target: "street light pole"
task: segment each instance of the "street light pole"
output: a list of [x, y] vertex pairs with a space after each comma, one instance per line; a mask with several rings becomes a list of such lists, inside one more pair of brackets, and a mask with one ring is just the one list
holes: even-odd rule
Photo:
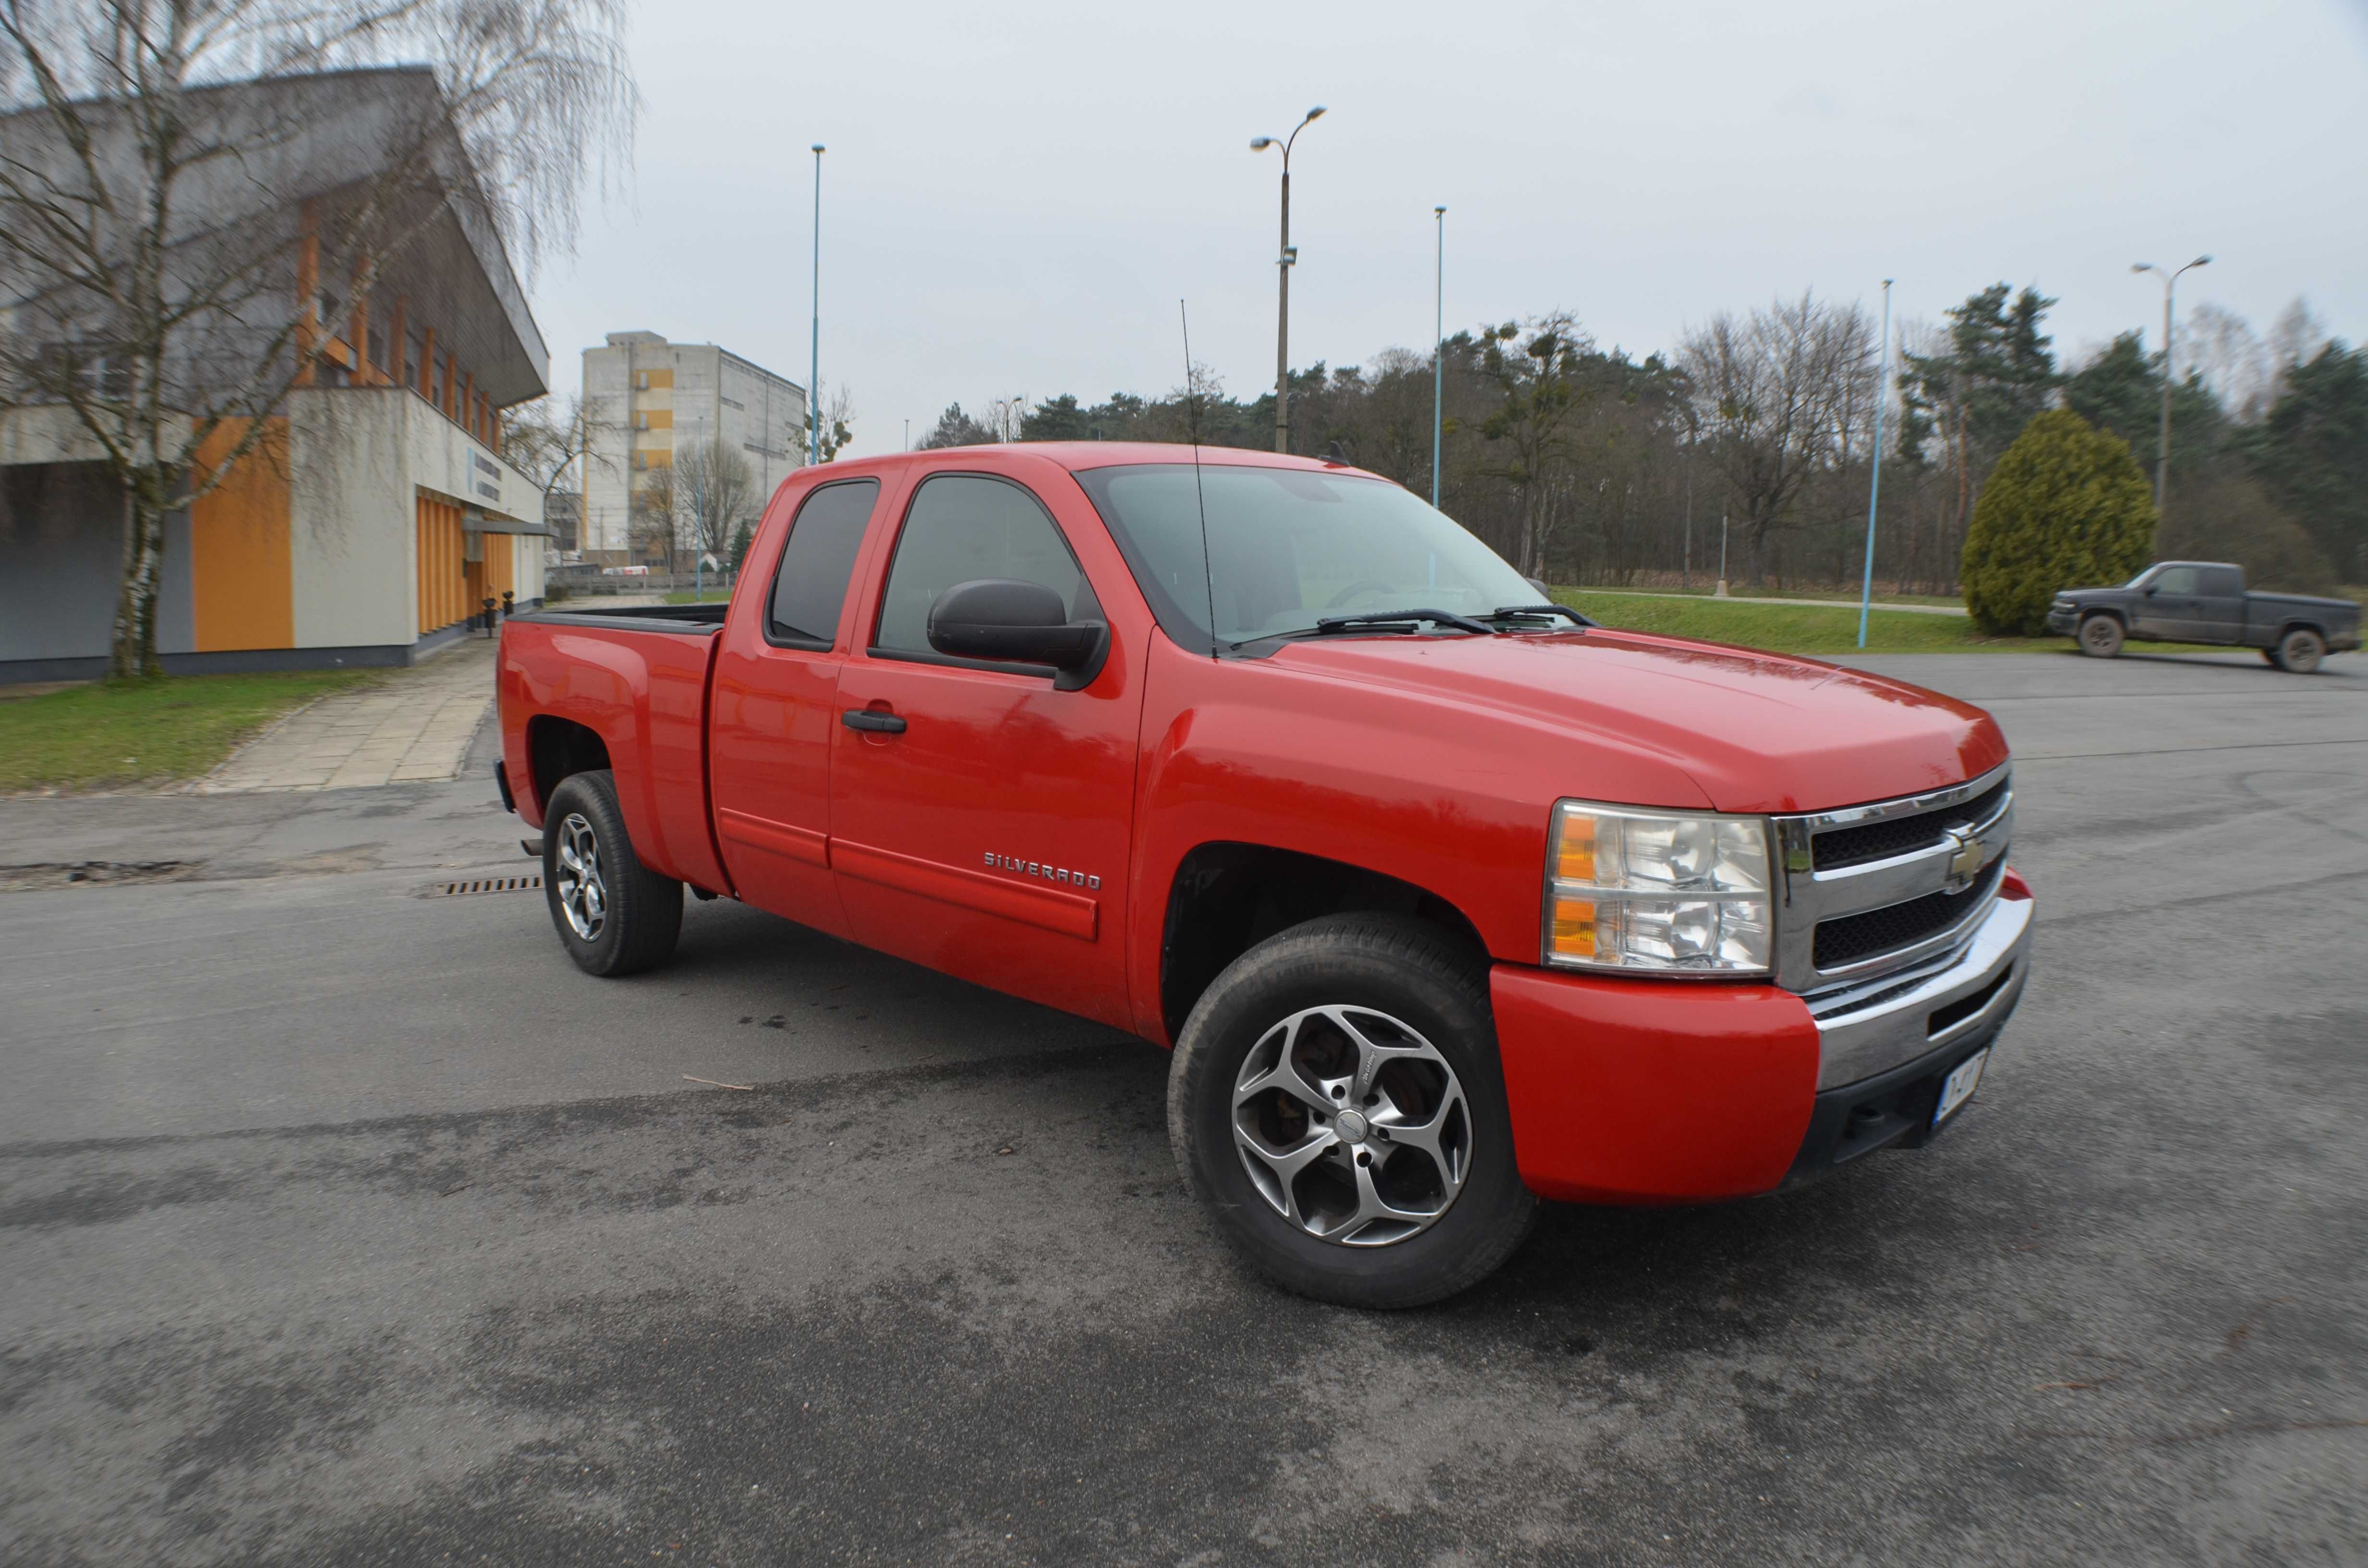
[[2165, 290], [2163, 354], [2163, 385], [2159, 422], [2157, 485], [2157, 524], [2167, 514], [2172, 398], [2173, 297], [2176, 281], [2185, 271], [2209, 265], [2213, 257], [2206, 254], [2175, 270], [2167, 270], [2152, 263], [2132, 264], [2133, 273], [2154, 272], [2163, 277]]
[[818, 464], [821, 412], [818, 374], [819, 304], [819, 238], [820, 187], [824, 144], [816, 143], [811, 146], [814, 158], [813, 248], [813, 311], [810, 358], [810, 383], [808, 391], [809, 464]]
[[1435, 207], [1435, 220], [1438, 234], [1435, 276], [1434, 418], [1434, 447], [1431, 483], [1431, 503], [1436, 510], [1440, 502], [1440, 473], [1443, 436], [1443, 217], [1446, 208], [1442, 205]]
[[1281, 236], [1279, 259], [1278, 359], [1275, 450], [1287, 453], [1289, 445], [1288, 286], [1290, 269], [1295, 263], [1295, 253], [1290, 242], [1290, 154], [1297, 134], [1326, 111], [1322, 105], [1312, 108], [1287, 138], [1257, 137], [1249, 143], [1252, 152], [1279, 148], [1284, 160], [1281, 182]]
[[1890, 302], [1893, 279], [1885, 278], [1883, 284], [1884, 303], [1881, 367], [1874, 416], [1873, 466], [1862, 584], [1861, 610], [1858, 636], [1858, 647], [1863, 651], [1867, 642], [1883, 445], [1883, 417], [1887, 398]]

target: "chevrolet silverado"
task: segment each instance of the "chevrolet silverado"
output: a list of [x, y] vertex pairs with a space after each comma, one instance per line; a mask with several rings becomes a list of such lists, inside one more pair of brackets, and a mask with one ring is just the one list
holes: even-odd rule
[[1338, 462], [1182, 446], [1074, 443], [926, 451], [803, 469], [771, 497], [729, 604], [517, 616], [504, 625], [498, 679], [504, 799], [535, 829], [558, 940], [583, 971], [618, 977], [665, 960], [692, 895], [733, 900], [971, 982], [1101, 1021], [1172, 1050], [1167, 1116], [1180, 1172], [1231, 1245], [1284, 1287], [1332, 1301], [1388, 1308], [1438, 1300], [1484, 1278], [1520, 1244], [1541, 1199], [1617, 1204], [1698, 1203], [1773, 1192], [1886, 1148], [1919, 1146], [1961, 1116], [2027, 977], [2032, 892], [2005, 861], [2014, 813], [2007, 744], [1988, 714], [1907, 684], [1808, 660], [1601, 628], [1543, 597], [1477, 538], [1395, 483]]

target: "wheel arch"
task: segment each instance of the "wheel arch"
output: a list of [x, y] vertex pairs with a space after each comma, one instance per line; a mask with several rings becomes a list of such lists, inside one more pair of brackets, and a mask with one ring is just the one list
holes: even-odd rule
[[1193, 1006], [1225, 967], [1254, 945], [1282, 930], [1326, 915], [1362, 912], [1403, 914], [1441, 930], [1485, 971], [1490, 954], [1476, 925], [1454, 903], [1417, 884], [1354, 864], [1264, 844], [1222, 840], [1197, 844], [1178, 864], [1166, 897], [1159, 958], [1160, 1016], [1169, 1041], [1178, 1040]]
[[529, 775], [528, 783], [540, 811], [564, 778], [577, 773], [614, 767], [607, 743], [596, 730], [577, 721], [549, 714], [537, 714], [527, 720], [526, 732]]

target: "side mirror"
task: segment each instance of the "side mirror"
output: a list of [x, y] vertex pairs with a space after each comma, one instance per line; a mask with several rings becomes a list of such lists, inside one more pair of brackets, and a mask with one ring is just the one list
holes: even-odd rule
[[2142, 590], [2143, 595], [2149, 598], [2156, 597], [2158, 591], [2157, 585], [2154, 584], [2148, 584]]
[[1042, 584], [1011, 579], [981, 579], [958, 584], [943, 592], [931, 605], [926, 628], [929, 645], [938, 653], [958, 658], [1051, 666], [1056, 673], [1056, 689], [1077, 689], [1090, 683], [1108, 657], [1110, 629], [1101, 621], [1070, 622], [1062, 597]]

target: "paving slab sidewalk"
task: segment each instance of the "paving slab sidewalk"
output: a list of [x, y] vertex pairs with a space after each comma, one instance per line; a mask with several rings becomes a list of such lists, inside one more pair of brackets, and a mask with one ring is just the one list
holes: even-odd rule
[[476, 637], [462, 641], [367, 689], [329, 696], [297, 710], [242, 747], [190, 789], [199, 794], [339, 789], [456, 778], [461, 772], [471, 743], [494, 699], [495, 641]]

